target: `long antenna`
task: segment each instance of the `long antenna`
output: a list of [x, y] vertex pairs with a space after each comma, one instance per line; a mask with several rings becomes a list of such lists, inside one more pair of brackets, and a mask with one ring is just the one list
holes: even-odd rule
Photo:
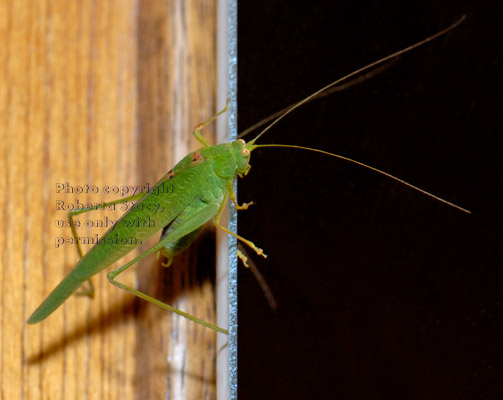
[[254, 145], [255, 148], [274, 147], [292, 148], [306, 150], [316, 152], [327, 155], [350, 162], [366, 168], [383, 175], [409, 187], [443, 203], [455, 208], [466, 213], [471, 214], [471, 211], [468, 210], [435, 195], [409, 183], [393, 175], [381, 170], [371, 166], [347, 157], [340, 155], [317, 149], [301, 146], [296, 145], [278, 144], [264, 144], [262, 145]]
[[388, 61], [398, 56], [408, 52], [429, 42], [445, 34], [455, 28], [465, 20], [466, 15], [463, 15], [460, 19], [448, 27], [425, 39], [385, 57], [380, 59], [354, 71], [347, 75], [325, 86], [294, 105], [277, 118], [269, 125], [264, 129], [252, 140], [248, 143], [253, 145], [257, 139], [258, 139], [283, 118], [302, 105], [308, 102], [330, 88], [347, 80], [352, 77]]
[[[347, 82], [341, 83], [343, 84], [333, 86], [328, 89], [309, 99], [308, 101], [318, 100], [319, 99], [337, 92], [345, 90], [363, 82], [376, 76], [383, 72], [395, 64], [399, 59], [394, 59], [375, 69], [370, 71]], [[238, 138], [241, 138], [247, 135], [251, 132], [282, 115], [291, 108], [295, 106], [298, 102], [295, 102], [256, 123], [239, 133]]]

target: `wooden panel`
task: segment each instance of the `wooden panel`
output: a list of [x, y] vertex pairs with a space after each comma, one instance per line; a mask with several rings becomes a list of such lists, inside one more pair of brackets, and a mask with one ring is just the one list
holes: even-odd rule
[[[57, 221], [66, 219], [66, 211], [57, 210], [57, 199], [69, 203], [110, 201], [118, 196], [103, 193], [105, 186], [152, 184], [186, 153], [198, 146], [190, 134], [193, 126], [214, 114], [215, 49], [215, 1], [100, 1], [78, 2], [50, 1], [30, 2], [25, 0], [0, 3], [1, 74], [0, 95], [0, 161], [1, 219], [3, 227], [0, 239], [1, 280], [0, 285], [0, 399], [161, 399], [170, 391], [170, 398], [215, 398], [215, 334], [193, 323], [144, 303], [110, 285], [104, 273], [94, 278], [95, 299], [73, 295], [62, 308], [38, 325], [30, 326], [24, 323], [29, 315], [79, 259], [74, 245], [58, 244], [57, 239], [71, 237], [70, 229], [57, 226]], [[214, 319], [212, 235], [206, 235], [200, 242], [208, 253], [197, 258], [193, 252], [182, 254], [167, 271], [152, 256], [121, 279], [207, 320]], [[95, 185], [99, 193], [57, 193], [57, 183], [67, 183], [76, 190], [76, 186]], [[120, 213], [84, 213], [81, 222], [116, 218]], [[79, 228], [78, 236], [92, 236], [105, 230]], [[212, 140], [210, 127], [205, 134]]]

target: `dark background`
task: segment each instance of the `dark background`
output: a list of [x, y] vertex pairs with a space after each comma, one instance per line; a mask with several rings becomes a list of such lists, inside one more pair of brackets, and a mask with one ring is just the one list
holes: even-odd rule
[[366, 169], [315, 153], [283, 149], [258, 149], [252, 153], [250, 174], [239, 182], [239, 201], [253, 201], [257, 204], [239, 214], [239, 233], [263, 248], [270, 258], [253, 257], [275, 294], [280, 307], [272, 311], [254, 277], [244, 268], [239, 269], [239, 399], [447, 399], [503, 398], [501, 378], [502, 296], [502, 229], [501, 127], [502, 60], [501, 31], [503, 10], [461, 1], [362, 2], [326, 1], [307, 2], [243, 0], [239, 2], [239, 126], [241, 130], [357, 68], [438, 32], [466, 13], [467, 21], [449, 34], [402, 57], [398, 63], [380, 75], [347, 90], [313, 102], [292, 114], [261, 138], [261, 143], [287, 143], [314, 147], [348, 156], [386, 171], [474, 212], [469, 216]]

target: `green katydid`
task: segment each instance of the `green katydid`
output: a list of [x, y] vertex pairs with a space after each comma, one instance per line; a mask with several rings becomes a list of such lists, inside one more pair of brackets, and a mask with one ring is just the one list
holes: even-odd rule
[[[452, 30], [464, 20], [464, 16], [449, 27], [428, 38], [359, 69], [327, 85], [289, 108], [264, 129], [253, 139], [247, 143], [241, 139], [228, 143], [211, 146], [200, 133], [202, 129], [227, 110], [227, 107], [205, 122], [195, 127], [193, 134], [204, 146], [185, 157], [155, 185], [152, 191], [105, 204], [97, 208], [134, 200], [139, 201], [84, 256], [77, 240], [77, 248], [81, 259], [75, 267], [49, 295], [28, 319], [28, 324], [35, 324], [45, 319], [53, 312], [86, 281], [133, 250], [144, 240], [148, 238], [164, 227], [160, 242], [126, 264], [108, 273], [108, 278], [111, 283], [137, 296], [219, 332], [227, 333], [226, 330], [166, 304], [119, 282], [115, 278], [121, 273], [139, 261], [153, 253], [161, 250], [168, 256], [168, 266], [175, 255], [188, 247], [194, 241], [203, 225], [212, 219], [215, 226], [234, 236], [252, 249], [258, 254], [266, 257], [262, 250], [252, 242], [230, 231], [218, 222], [229, 198], [238, 210], [247, 209], [252, 203], [238, 204], [231, 184], [236, 176], [244, 177], [250, 169], [250, 154], [255, 148], [274, 147], [287, 147], [312, 151], [349, 161], [384, 175], [449, 205], [469, 213], [469, 211], [431, 194], [383, 171], [351, 159], [321, 150], [291, 145], [255, 144], [258, 139], [280, 120], [295, 109], [332, 88], [364, 72], [381, 65]], [[133, 227], [127, 221], [142, 220], [147, 218], [154, 221], [154, 226]], [[77, 237], [73, 216], [91, 210], [85, 208], [69, 212], [69, 216], [73, 235]], [[246, 257], [239, 251], [239, 256], [246, 265]]]

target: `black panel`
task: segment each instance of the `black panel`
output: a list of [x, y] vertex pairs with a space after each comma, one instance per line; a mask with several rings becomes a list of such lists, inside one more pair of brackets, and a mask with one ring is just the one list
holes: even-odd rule
[[244, 268], [239, 269], [239, 399], [389, 399], [502, 398], [500, 373], [502, 325], [502, 191], [500, 143], [502, 50], [501, 41], [502, 11], [462, 1], [361, 2], [323, 1], [307, 2], [247, 0], [239, 2], [239, 120], [241, 130], [349, 72], [441, 30], [466, 13], [468, 19], [453, 32], [405, 56], [385, 72], [354, 87], [306, 105], [273, 128], [259, 141], [263, 143], [286, 143], [313, 147], [341, 154], [382, 169], [424, 189], [473, 211], [470, 216], [363, 168], [319, 154], [285, 149], [257, 149], [252, 154], [250, 174], [239, 183], [239, 200], [257, 202], [249, 210], [239, 212], [239, 233], [263, 248], [270, 258], [253, 257], [277, 298], [279, 309], [271, 310], [253, 275]]

